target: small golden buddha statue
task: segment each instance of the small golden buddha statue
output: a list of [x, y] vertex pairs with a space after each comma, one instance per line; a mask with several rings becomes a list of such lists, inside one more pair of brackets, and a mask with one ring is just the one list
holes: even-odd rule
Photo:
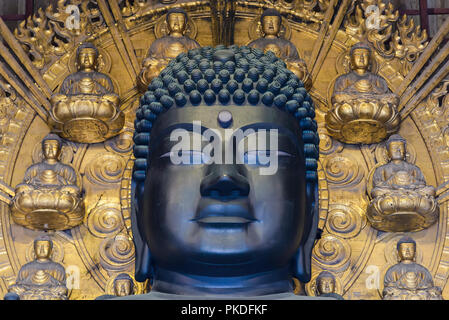
[[199, 48], [201, 46], [196, 41], [190, 38], [185, 34], [187, 27], [188, 17], [186, 12], [179, 8], [174, 8], [167, 11], [166, 19], [168, 35], [154, 41], [151, 46], [145, 59], [144, 58], [142, 69], [137, 80], [137, 86], [141, 92], [145, 92], [151, 80], [158, 76], [160, 72], [166, 67], [170, 60], [174, 59], [181, 53], [185, 53], [190, 50], [195, 48]]
[[335, 298], [339, 300], [344, 300], [344, 298], [340, 295], [335, 292], [336, 288], [336, 281], [335, 276], [331, 273], [327, 271], [324, 271], [320, 273], [316, 279], [316, 292], [318, 296], [325, 297], [331, 297]]
[[417, 231], [427, 228], [436, 222], [438, 218], [439, 210], [437, 202], [435, 198], [435, 187], [427, 185], [424, 177], [421, 171], [417, 166], [406, 161], [406, 141], [399, 135], [395, 134], [390, 137], [386, 144], [390, 161], [386, 164], [380, 166], [374, 171], [373, 180], [373, 188], [370, 195], [372, 199], [367, 211], [367, 217], [373, 227], [382, 231], [397, 232]]
[[114, 290], [114, 295], [103, 295], [96, 298], [95, 300], [102, 300], [111, 299], [117, 297], [122, 297], [132, 295], [134, 294], [134, 282], [132, 278], [127, 274], [125, 273], [120, 273], [114, 280], [113, 286]]
[[309, 75], [305, 61], [301, 59], [294, 44], [285, 38], [280, 37], [282, 18], [279, 12], [274, 9], [267, 9], [261, 16], [260, 21], [262, 29], [263, 37], [255, 40], [249, 43], [247, 46], [257, 48], [265, 52], [271, 51], [279, 58], [285, 61], [287, 68], [296, 74], [303, 82], [306, 89], [310, 89], [312, 85], [310, 75]]
[[338, 77], [335, 83], [332, 98], [332, 107], [326, 115], [326, 126], [329, 133], [337, 139], [343, 142], [353, 144], [362, 143], [366, 144], [375, 143], [382, 141], [397, 129], [400, 123], [400, 116], [396, 109], [399, 102], [399, 97], [390, 91], [386, 82], [382, 77], [373, 73], [369, 70], [372, 63], [371, 58], [372, 52], [370, 46], [364, 43], [358, 43], [352, 47], [350, 52], [351, 62], [351, 72]]
[[65, 269], [62, 265], [51, 260], [50, 257], [52, 252], [53, 244], [51, 240], [48, 236], [44, 236], [37, 238], [34, 242], [34, 250], [36, 259], [22, 266], [17, 277], [16, 283], [8, 288], [9, 293], [4, 298], [8, 300], [67, 300], [67, 296], [68, 290], [66, 286], [66, 276]]
[[34, 164], [26, 170], [24, 179], [22, 183], [16, 186], [15, 195], [11, 204], [11, 211], [14, 222], [27, 228], [39, 230], [62, 230], [71, 228], [78, 225], [82, 222], [84, 215], [84, 208], [81, 189], [77, 177], [75, 170], [70, 166], [62, 163], [58, 160], [61, 152], [62, 140], [56, 134], [49, 134], [43, 140], [42, 145], [44, 161]]
[[77, 50], [76, 66], [78, 70], [77, 72], [68, 76], [61, 85], [59, 94], [55, 94], [51, 99], [52, 107], [50, 114], [50, 123], [55, 131], [63, 137], [69, 140], [82, 143], [92, 143], [101, 142], [119, 133], [124, 124], [124, 115], [119, 108], [120, 102], [119, 96], [114, 91], [114, 87], [109, 76], [97, 71], [99, 54], [98, 50], [92, 43], [84, 43]]
[[442, 300], [441, 292], [440, 288], [434, 286], [433, 280], [429, 271], [423, 266], [415, 263], [416, 246], [416, 242], [412, 239], [408, 237], [402, 237], [397, 244], [397, 248], [400, 262], [388, 269], [384, 278], [383, 300]]

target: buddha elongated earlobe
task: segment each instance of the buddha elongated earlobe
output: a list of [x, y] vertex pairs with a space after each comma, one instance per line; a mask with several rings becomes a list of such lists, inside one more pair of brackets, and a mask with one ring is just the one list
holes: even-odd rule
[[[303, 239], [299, 248], [294, 258], [293, 265], [293, 271], [292, 269], [293, 276], [303, 283], [309, 282], [311, 278], [311, 264], [312, 250], [316, 239], [318, 227], [319, 214], [318, 205], [318, 189], [316, 185], [308, 182], [307, 187], [307, 194], [314, 194], [308, 199], [314, 199], [309, 208], [307, 220], [305, 227], [306, 232], [309, 231], [308, 233], [304, 234]], [[307, 222], [311, 224], [307, 227]]]
[[135, 248], [136, 252], [135, 271], [135, 279], [140, 282], [143, 282], [147, 279], [151, 279], [152, 275], [151, 254], [148, 245], [142, 236], [142, 233], [140, 232], [139, 225], [141, 225], [139, 217], [140, 208], [137, 195], [141, 188], [138, 187], [143, 187], [143, 183], [137, 183], [133, 181], [132, 183], [131, 192], [132, 205], [131, 208], [131, 216], [133, 237], [133, 241]]

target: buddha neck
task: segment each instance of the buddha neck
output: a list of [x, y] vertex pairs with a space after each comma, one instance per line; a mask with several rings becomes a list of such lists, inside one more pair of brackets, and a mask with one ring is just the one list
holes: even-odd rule
[[180, 273], [158, 268], [155, 273], [152, 291], [170, 294], [189, 295], [204, 296], [202, 295], [247, 296], [257, 296], [280, 293], [293, 292], [292, 283], [292, 277], [287, 268], [284, 268], [262, 273], [251, 275], [235, 277], [212, 277], [192, 275]]
[[276, 39], [279, 37], [276, 35], [265, 35], [265, 37], [263, 38], [268, 39]]
[[362, 76], [367, 75], [369, 73], [367, 69], [363, 68], [355, 68], [354, 70], [353, 68], [353, 73], [354, 71], [357, 75]]
[[171, 31], [169, 34], [170, 36], [175, 38], [179, 38], [183, 37], [183, 33], [181, 32]]
[[401, 262], [403, 264], [410, 264], [414, 263], [414, 260], [412, 259], [402, 259]]
[[398, 165], [404, 162], [404, 159], [393, 159], [390, 161], [394, 164]]
[[78, 72], [88, 73], [92, 73], [96, 71], [95, 70], [93, 67], [83, 67], [83, 68], [78, 70]]
[[57, 159], [49, 158], [45, 158], [45, 163], [52, 165], [54, 165], [59, 162], [58, 161]]

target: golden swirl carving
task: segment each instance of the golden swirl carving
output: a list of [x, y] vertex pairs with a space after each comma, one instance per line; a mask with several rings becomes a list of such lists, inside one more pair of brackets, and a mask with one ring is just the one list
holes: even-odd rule
[[111, 272], [117, 272], [127, 270], [133, 266], [135, 253], [135, 249], [131, 239], [127, 234], [121, 233], [114, 237], [105, 239], [100, 245], [99, 251], [100, 259], [100, 264], [106, 271]]
[[327, 130], [324, 128], [319, 128], [318, 130], [320, 141], [319, 147], [320, 151], [321, 154], [328, 155], [334, 153], [338, 153], [342, 151], [343, 149], [343, 144], [337, 140], [334, 139], [327, 134]]
[[105, 292], [108, 295], [114, 295], [114, 282], [118, 275], [122, 273], [125, 273], [129, 275], [133, 281], [134, 286], [133, 295], [136, 295], [145, 293], [145, 288], [147, 284], [147, 282], [139, 282], [135, 280], [133, 272], [123, 272], [115, 274], [114, 275], [110, 277], [106, 285]]
[[[319, 275], [322, 271], [318, 271], [313, 273], [311, 279], [305, 286], [305, 290], [307, 294], [307, 296], [317, 296], [318, 294], [317, 289], [317, 285], [316, 280]], [[340, 295], [343, 296], [343, 289], [340, 278], [338, 277], [334, 274], [335, 280], [335, 293]]]
[[86, 169], [86, 175], [87, 179], [93, 183], [109, 186], [111, 186], [111, 184], [120, 182], [123, 171], [125, 167], [125, 162], [123, 158], [119, 156], [111, 154], [105, 154], [95, 159], [89, 163]]
[[356, 161], [349, 156], [337, 155], [333, 155], [335, 156], [325, 158], [323, 162], [323, 166], [327, 176], [328, 182], [334, 185], [334, 187], [346, 187], [349, 185], [356, 185], [363, 179], [364, 173], [359, 167]]
[[341, 272], [347, 269], [349, 265], [351, 253], [351, 249], [348, 243], [344, 240], [338, 237], [328, 234], [320, 239], [315, 245], [312, 253], [313, 260], [318, 266], [324, 270], [331, 270], [335, 272]]
[[327, 218], [326, 224], [326, 228], [328, 232], [332, 234], [337, 235], [345, 239], [355, 238], [366, 225], [366, 218], [362, 209], [353, 203], [348, 205], [344, 204], [334, 204], [330, 206]]
[[[63, 246], [61, 242], [52, 238], [53, 247], [51, 253], [50, 258], [53, 262], [62, 263], [64, 259], [64, 250]], [[27, 262], [35, 261], [36, 257], [34, 249], [34, 241], [29, 244], [29, 245], [26, 251], [26, 252], [25, 258]]]
[[129, 130], [125, 130], [125, 131], [118, 135], [112, 138], [105, 141], [105, 146], [106, 150], [119, 153], [122, 154], [127, 154], [131, 152], [133, 148], [134, 143], [133, 140], [133, 131]]
[[87, 226], [89, 231], [95, 236], [100, 238], [104, 238], [108, 237], [113, 236], [120, 232], [124, 225], [120, 208], [121, 208], [120, 204], [116, 203], [109, 203], [98, 206], [91, 210], [87, 219]]

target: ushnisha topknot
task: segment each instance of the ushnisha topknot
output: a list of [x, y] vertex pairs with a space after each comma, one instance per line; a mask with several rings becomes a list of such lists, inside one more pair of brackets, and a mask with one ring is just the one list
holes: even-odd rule
[[405, 147], [407, 143], [406, 141], [403, 137], [398, 134], [394, 134], [389, 137], [389, 138], [386, 142], [387, 149], [391, 143], [397, 141], [404, 143]]
[[410, 237], [406, 236], [403, 237], [398, 241], [396, 246], [398, 251], [400, 246], [400, 245], [404, 243], [410, 243], [414, 245], [416, 248], [416, 244], [415, 240]]
[[95, 51], [97, 57], [99, 56], [99, 52], [97, 47], [93, 44], [89, 42], [84, 42], [78, 47], [76, 53], [78, 57], [81, 51], [81, 50], [89, 48]]
[[168, 24], [168, 18], [170, 14], [175, 13], [181, 13], [185, 16], [186, 22], [188, 18], [188, 17], [187, 13], [181, 8], [177, 7], [173, 8], [172, 8], [168, 10], [166, 15], [166, 19], [165, 19]]
[[286, 68], [286, 64], [271, 52], [265, 53], [259, 49], [233, 45], [229, 47], [220, 45], [214, 48], [204, 47], [190, 50], [186, 53], [182, 53], [172, 60], [164, 70], [149, 84], [147, 92], [140, 98], [140, 105], [136, 113], [134, 140], [134, 154], [136, 159], [133, 172], [133, 180], [140, 182], [145, 181], [149, 154], [149, 143], [153, 124], [160, 114], [173, 107], [181, 108], [186, 107], [221, 105], [225, 106], [234, 105], [245, 107], [262, 106], [277, 108], [290, 114], [295, 117], [302, 131], [302, 139], [304, 143], [306, 178], [309, 183], [317, 183], [317, 163], [319, 155], [319, 141], [313, 101], [299, 78], [292, 72]]
[[372, 50], [369, 44], [365, 42], [359, 42], [357, 43], [351, 47], [350, 52], [350, 54], [352, 54], [354, 50], [359, 49], [363, 49], [368, 50], [371, 54], [372, 52]]

